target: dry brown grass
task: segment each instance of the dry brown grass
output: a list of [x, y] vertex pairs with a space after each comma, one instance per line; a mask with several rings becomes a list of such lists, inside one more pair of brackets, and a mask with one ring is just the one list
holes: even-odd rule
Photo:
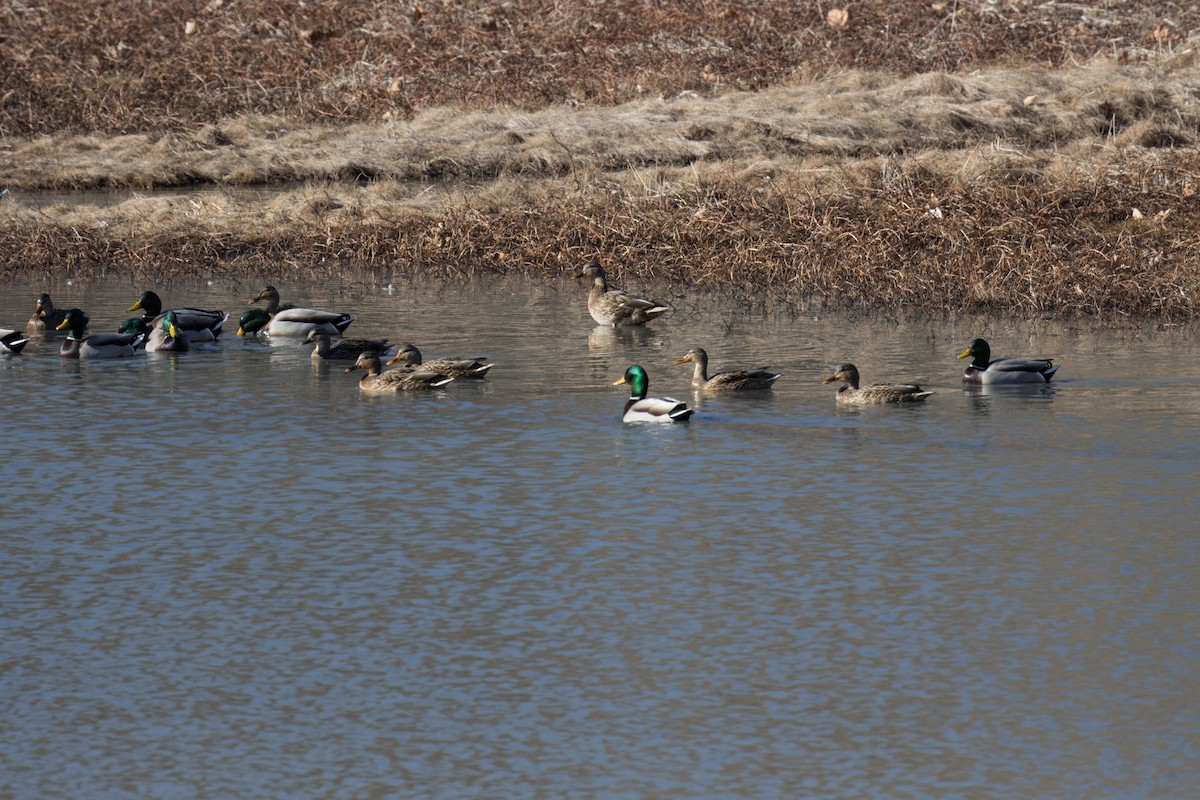
[[[1200, 7], [1157, 0], [1113, 0], [1090, 4], [1018, 0], [935, 0], [913, 3], [876, 0], [825, 3], [778, 0], [679, 2], [668, 0], [406, 0], [382, 3], [375, 0], [218, 0], [167, 4], [154, 0], [12, 0], [0, 9], [0, 136], [99, 131], [111, 134], [167, 129], [190, 130], [234, 116], [263, 113], [305, 123], [382, 121], [436, 106], [487, 107], [500, 103], [535, 109], [568, 101], [608, 105], [689, 91], [707, 95], [763, 88], [852, 69], [908, 75], [930, 72], [965, 72], [981, 66], [1020, 62], [1055, 67], [1106, 56], [1133, 61], [1177, 48], [1200, 28]], [[839, 5], [850, 9], [846, 27], [830, 26], [825, 12]]]
[[1105, 61], [1069, 69], [990, 69], [963, 76], [933, 73], [904, 78], [854, 71], [823, 80], [706, 98], [694, 95], [638, 100], [612, 107], [559, 105], [530, 112], [503, 106], [469, 112], [440, 108], [416, 114], [409, 120], [377, 124], [301, 125], [280, 117], [243, 116], [189, 130], [121, 135], [64, 135], [11, 141], [0, 149], [0, 174], [11, 188], [147, 187], [195, 183], [246, 184], [292, 181], [491, 179], [503, 175], [550, 177], [587, 169], [611, 171], [706, 162], [824, 156], [843, 160], [882, 155], [902, 156], [931, 151], [955, 151], [987, 142], [1011, 150], [1042, 152], [1074, 146], [1088, 149], [1184, 147], [1200, 138], [1200, 99], [1188, 88], [1200, 80], [1200, 70], [1190, 58], [1172, 64], [1120, 65]]
[[[1003, 309], [1025, 313], [1146, 315], [1189, 319], [1200, 296], [1200, 206], [1196, 202], [1197, 169], [1194, 157], [1167, 150], [1137, 161], [1124, 157], [1054, 181], [1026, 159], [981, 151], [960, 153], [956, 159], [876, 159], [846, 168], [733, 162], [700, 169], [653, 168], [617, 176], [597, 172], [535, 181], [506, 177], [479, 193], [444, 192], [420, 205], [394, 203], [399, 186], [385, 182], [364, 186], [314, 185], [265, 203], [243, 201], [222, 193], [192, 197], [135, 199], [101, 213], [68, 205], [15, 212], [0, 230], [0, 252], [23, 252], [25, 261], [0, 279], [31, 270], [64, 276], [116, 269], [150, 282], [200, 276], [278, 273], [281, 267], [307, 277], [368, 270], [383, 275], [414, 273], [456, 277], [478, 271], [496, 271], [558, 278], [594, 255], [604, 259], [616, 277], [673, 286], [677, 292], [720, 291], [747, 302], [773, 301], [928, 311]], [[1019, 170], [1023, 181], [1011, 184], [990, 179]]]
[[[821, 3], [502, 2], [498, 3], [216, 2], [200, 7], [72, 0], [19, 0], [0, 11], [0, 184], [12, 187], [151, 187], [198, 183], [225, 188], [186, 196], [147, 195], [104, 207], [0, 201], [0, 281], [31, 274], [133, 273], [146, 282], [191, 276], [292, 271], [317, 278], [336, 270], [453, 276], [480, 270], [559, 277], [598, 255], [617, 277], [672, 285], [677, 293], [723, 291], [741, 300], [933, 311], [996, 309], [1055, 314], [1119, 314], [1190, 318], [1200, 309], [1199, 100], [1194, 91], [1200, 72], [1191, 40], [1200, 10], [1163, 3], [1108, 2], [1099, 8], [1052, 2], [855, 3], [844, 29], [826, 24]], [[249, 198], [234, 186], [290, 182], [292, 189]]]

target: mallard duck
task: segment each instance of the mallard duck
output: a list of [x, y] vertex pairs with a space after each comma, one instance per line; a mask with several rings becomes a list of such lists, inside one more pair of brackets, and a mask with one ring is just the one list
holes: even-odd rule
[[260, 308], [246, 310], [240, 317], [237, 336], [253, 335], [265, 332], [266, 326], [270, 323], [271, 319], [270, 315], [264, 310]]
[[329, 334], [323, 330], [315, 329], [308, 333], [305, 339], [305, 343], [316, 342], [311, 357], [329, 360], [355, 360], [362, 352], [367, 352], [377, 356], [384, 354], [390, 347], [387, 340], [351, 339], [343, 339], [335, 345], [331, 345]]
[[710, 377], [707, 372], [708, 358], [706, 351], [701, 348], [694, 348], [674, 364], [695, 363], [691, 385], [694, 390], [708, 392], [769, 389], [783, 373], [772, 373], [765, 367], [753, 370], [735, 370], [720, 372]]
[[60, 349], [60, 356], [66, 358], [96, 359], [105, 358], [120, 358], [134, 355], [137, 347], [141, 344], [144, 338], [144, 334], [99, 334], [88, 336], [83, 336], [87, 323], [86, 315], [78, 309], [70, 309], [65, 320], [57, 327], [70, 330]]
[[[43, 331], [60, 329], [61, 323], [67, 318], [67, 311], [56, 309], [49, 294], [44, 292], [37, 301], [34, 313], [27, 324], [27, 330]], [[85, 325], [89, 315], [84, 313]]]
[[[175, 315], [175, 328], [192, 343], [209, 342], [218, 339], [228, 315], [223, 311], [184, 307], [170, 309]], [[153, 291], [145, 291], [127, 311], [143, 310], [143, 319], [149, 329], [151, 340], [157, 336], [157, 332], [163, 329], [164, 319], [163, 304], [160, 297]], [[152, 349], [154, 345], [152, 340], [146, 349]]]
[[27, 336], [16, 330], [0, 328], [0, 353], [5, 353], [14, 355], [19, 354], [25, 345], [30, 340]]
[[998, 384], [1048, 384], [1059, 367], [1049, 359], [1007, 358], [991, 360], [990, 346], [984, 339], [978, 338], [973, 340], [957, 358], [962, 359], [972, 355], [973, 359], [963, 373], [963, 383], [991, 385]]
[[399, 350], [395, 356], [386, 363], [390, 365], [398, 363], [413, 367], [420, 367], [424, 370], [431, 371], [457, 378], [484, 378], [494, 364], [485, 362], [484, 358], [445, 358], [423, 361], [422, 356], [418, 348], [411, 344], [407, 344]]
[[306, 336], [311, 330], [320, 329], [331, 335], [341, 334], [355, 319], [348, 314], [307, 308], [300, 308], [281, 305], [279, 292], [274, 286], [266, 286], [257, 296], [249, 301], [250, 306], [263, 300], [267, 302], [265, 310], [270, 319], [265, 325], [264, 331], [269, 335], [288, 336]]
[[349, 373], [362, 368], [366, 373], [360, 378], [359, 385], [361, 392], [375, 394], [385, 394], [399, 391], [433, 389], [451, 382], [455, 378], [427, 370], [411, 369], [398, 369], [382, 371], [380, 360], [376, 355], [364, 352], [359, 355], [354, 366], [345, 368], [344, 372]]
[[593, 281], [588, 297], [588, 310], [593, 319], [601, 325], [642, 325], [670, 310], [668, 305], [647, 299], [633, 296], [621, 290], [608, 288], [605, 273], [598, 261], [593, 260], [583, 267], [577, 278], [589, 278]]
[[823, 385], [839, 381], [845, 383], [837, 390], [836, 401], [840, 404], [867, 405], [915, 402], [924, 400], [935, 392], [922, 390], [920, 386], [912, 384], [879, 384], [860, 388], [860, 378], [857, 368], [851, 363], [841, 365], [833, 375], [823, 381]]
[[126, 334], [133, 333], [141, 333], [148, 336], [150, 332], [150, 327], [144, 318], [128, 318], [121, 323], [118, 327], [117, 332]]
[[147, 352], [188, 352], [191, 348], [189, 337], [180, 330], [177, 323], [176, 310], [168, 310], [162, 317], [162, 324], [150, 332], [147, 338], [146, 347]]
[[622, 422], [684, 422], [695, 412], [684, 403], [672, 398], [662, 397], [647, 397], [649, 378], [644, 368], [635, 364], [628, 368], [621, 379], [615, 381], [612, 385], [630, 384], [632, 394], [624, 407]]

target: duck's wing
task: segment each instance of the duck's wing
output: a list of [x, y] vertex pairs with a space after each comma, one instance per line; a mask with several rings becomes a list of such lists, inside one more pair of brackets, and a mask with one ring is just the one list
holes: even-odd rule
[[90, 346], [98, 348], [114, 346], [121, 347], [134, 347], [141, 343], [145, 335], [138, 333], [123, 334], [117, 333], [112, 334], [95, 334], [87, 337], [85, 340]]
[[773, 373], [765, 368], [753, 370], [733, 370], [720, 372], [712, 376], [703, 387], [710, 390], [741, 390], [769, 388], [775, 380], [782, 376], [782, 373]]
[[645, 312], [669, 310], [669, 307], [652, 300], [645, 298], [632, 296], [622, 291], [618, 300], [621, 306], [633, 310], [640, 310]]
[[350, 315], [319, 311], [312, 309], [292, 309], [277, 313], [266, 326], [267, 332], [272, 335], [295, 336], [305, 336], [315, 329], [320, 329], [331, 335], [339, 335], [355, 320]]
[[1008, 358], [992, 360], [987, 367], [988, 371], [994, 370], [998, 372], [1035, 372], [1044, 374], [1058, 369], [1050, 359]]
[[80, 341], [75, 354], [67, 354], [65, 345], [60, 354], [70, 357], [89, 358], [113, 358], [131, 356], [145, 339], [145, 334], [136, 334], [98, 334], [90, 336]]
[[[356, 360], [361, 353], [366, 352], [376, 355], [382, 355], [391, 347], [386, 340], [348, 339], [339, 342], [335, 345], [330, 347], [322, 357], [332, 360]], [[313, 351], [320, 355], [319, 347]]]
[[183, 330], [206, 329], [216, 332], [220, 330], [229, 317], [223, 310], [207, 310], [189, 307], [172, 309], [175, 315], [176, 326]]
[[876, 384], [860, 390], [863, 394], [879, 402], [906, 402], [923, 400], [934, 393], [914, 384]]
[[488, 370], [492, 368], [494, 364], [485, 362], [483, 358], [470, 359], [456, 358], [441, 358], [422, 362], [420, 368], [458, 377], [484, 377]]
[[440, 373], [418, 367], [414, 369], [396, 369], [383, 372], [378, 378], [397, 388], [407, 389], [426, 388], [434, 388], [445, 385], [454, 380], [454, 378]]
[[302, 322], [328, 324], [337, 327], [338, 323], [352, 319], [349, 314], [308, 308], [292, 308], [278, 311], [272, 318], [273, 321]]

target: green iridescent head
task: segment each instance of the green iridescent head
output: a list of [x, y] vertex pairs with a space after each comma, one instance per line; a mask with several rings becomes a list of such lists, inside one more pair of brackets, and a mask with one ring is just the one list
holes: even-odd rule
[[986, 340], [978, 338], [971, 341], [967, 348], [956, 358], [961, 359], [969, 356], [973, 356], [972, 366], [983, 369], [986, 368], [990, 361], [990, 347]]
[[87, 315], [78, 308], [72, 308], [67, 314], [66, 318], [57, 327], [58, 330], [68, 329], [68, 338], [77, 339], [82, 339], [87, 325], [88, 319]]
[[174, 310], [165, 313], [162, 325], [163, 332], [168, 336], [174, 338], [180, 335], [180, 331], [178, 327], [177, 319]]
[[622, 378], [612, 384], [614, 385], [629, 384], [631, 388], [631, 397], [638, 399], [644, 398], [648, 392], [649, 382], [648, 374], [642, 366], [634, 364], [630, 366], [625, 372]]
[[149, 334], [149, 327], [144, 318], [129, 318], [122, 322], [118, 329], [118, 333], [125, 334]]
[[269, 323], [271, 318], [269, 314], [263, 309], [258, 308], [248, 310], [241, 315], [239, 322], [238, 336], [248, 335], [257, 333]]
[[157, 317], [162, 311], [162, 302], [158, 295], [152, 291], [145, 291], [133, 305], [127, 310], [130, 312], [142, 309], [146, 317]]

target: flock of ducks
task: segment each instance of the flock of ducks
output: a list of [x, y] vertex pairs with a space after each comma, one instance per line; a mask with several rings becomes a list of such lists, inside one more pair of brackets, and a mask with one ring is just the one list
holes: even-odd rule
[[[592, 281], [588, 299], [588, 309], [593, 319], [602, 326], [642, 325], [669, 310], [669, 304], [635, 296], [609, 286], [603, 268], [593, 259], [576, 277]], [[1050, 359], [1007, 358], [991, 359], [989, 343], [982, 339], [974, 339], [958, 358], [973, 357], [963, 374], [963, 383], [987, 385], [1048, 384], [1058, 368]], [[836, 394], [837, 404], [854, 406], [911, 403], [923, 401], [934, 393], [914, 384], [879, 384], [863, 386], [856, 366], [845, 362], [823, 384], [842, 383]], [[768, 390], [782, 374], [772, 372], [767, 368], [731, 370], [708, 375], [708, 354], [702, 348], [695, 348], [673, 363], [694, 365], [691, 387], [697, 393]], [[613, 385], [629, 384], [631, 395], [625, 406], [623, 420], [627, 422], [655, 421], [664, 422], [685, 422], [694, 412], [686, 404], [673, 398], [648, 396], [649, 376], [644, 367], [634, 364]]]
[[[387, 364], [399, 366], [384, 372], [380, 360], [394, 348], [387, 340], [339, 338], [354, 319], [350, 314], [281, 304], [279, 292], [270, 285], [249, 301], [249, 306], [265, 301], [267, 306], [245, 311], [239, 321], [238, 336], [262, 334], [284, 337], [303, 337], [303, 344], [313, 344], [312, 359], [355, 362], [345, 372], [363, 371], [359, 385], [363, 393], [378, 394], [406, 390], [438, 388], [458, 378], [483, 378], [493, 365], [480, 358], [443, 358], [425, 362], [419, 349], [410, 343], [399, 348]], [[142, 312], [142, 316], [124, 320], [116, 333], [87, 333], [90, 316], [76, 307], [68, 310], [56, 309], [49, 294], [42, 294], [27, 325], [27, 332], [68, 331], [58, 353], [63, 358], [90, 359], [112, 359], [132, 356], [139, 352], [187, 352], [197, 343], [216, 342], [230, 316], [223, 311], [184, 307], [164, 309], [161, 298], [152, 291], [145, 291], [128, 310]], [[0, 351], [18, 355], [30, 338], [19, 331], [0, 328]]]
[[[349, 339], [342, 336], [355, 317], [345, 313], [284, 305], [276, 288], [268, 285], [247, 304], [255, 307], [241, 314], [237, 336], [260, 335], [302, 338], [304, 344], [313, 344], [312, 359], [354, 361], [344, 372], [362, 371], [359, 390], [370, 395], [441, 387], [455, 379], [482, 379], [494, 365], [481, 358], [441, 358], [426, 362], [413, 344], [401, 345], [384, 365], [383, 360], [394, 348], [386, 339]], [[57, 310], [48, 294], [40, 295], [26, 331], [67, 330], [59, 356], [84, 359], [129, 357], [138, 352], [186, 352], [196, 343], [216, 341], [230, 316], [223, 311], [184, 307], [165, 309], [159, 295], [146, 290], [128, 310], [142, 312], [142, 316], [125, 320], [115, 333], [86, 334], [90, 318], [81, 309]], [[604, 326], [641, 326], [671, 310], [670, 305], [610, 287], [599, 261], [589, 261], [575, 277], [591, 281], [586, 307], [594, 320]], [[992, 359], [988, 342], [975, 338], [957, 358], [972, 358], [962, 376], [963, 383], [987, 385], [1049, 384], [1058, 368], [1050, 359], [1020, 358]], [[770, 390], [782, 375], [765, 367], [708, 373], [708, 353], [695, 347], [673, 364], [693, 364], [691, 387], [696, 394]], [[914, 384], [888, 384], [862, 385], [857, 367], [845, 362], [823, 384], [842, 383], [835, 396], [838, 404], [855, 406], [922, 402], [934, 393]], [[625, 422], [683, 422], [695, 412], [686, 403], [667, 397], [649, 397], [649, 375], [643, 366], [633, 364], [614, 385], [628, 385], [631, 391], [622, 416]], [[20, 331], [0, 328], [0, 351], [18, 355], [30, 338]]]

